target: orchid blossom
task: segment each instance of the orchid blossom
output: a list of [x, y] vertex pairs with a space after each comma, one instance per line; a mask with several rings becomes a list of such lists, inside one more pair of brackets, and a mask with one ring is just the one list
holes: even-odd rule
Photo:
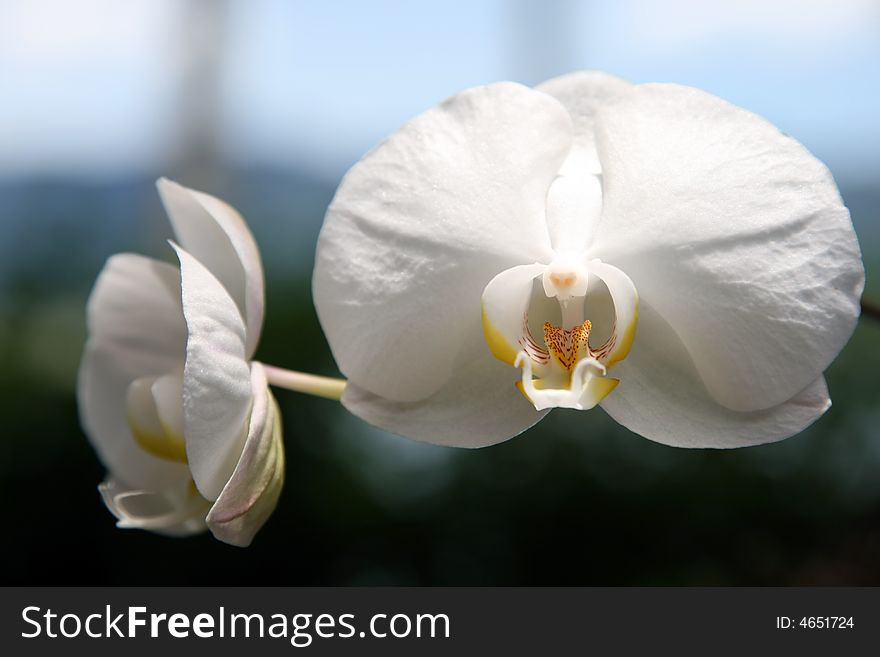
[[503, 441], [530, 427], [554, 407], [586, 410], [598, 404], [620, 424], [654, 441], [681, 447], [736, 447], [778, 440], [800, 432], [831, 406], [823, 372], [850, 337], [857, 319], [864, 274], [852, 223], [828, 169], [802, 146], [758, 116], [697, 89], [671, 84], [634, 85], [601, 72], [579, 72], [551, 80], [533, 89], [509, 82], [468, 89], [409, 122], [356, 164], [344, 178], [327, 213], [318, 244], [313, 289], [318, 315], [340, 369], [350, 380], [341, 401], [352, 412], [375, 425], [413, 439], [473, 448]]
[[252, 361], [263, 323], [264, 289], [262, 265], [255, 242], [241, 216], [221, 200], [160, 179], [158, 187], [178, 243], [172, 243], [180, 268], [135, 254], [119, 254], [109, 259], [94, 287], [87, 307], [88, 339], [79, 373], [78, 398], [82, 425], [110, 474], [100, 488], [105, 503], [122, 527], [146, 529], [169, 535], [187, 535], [210, 529], [216, 538], [235, 545], [248, 545], [276, 506], [284, 479], [284, 454], [279, 412], [267, 381], [279, 376], [312, 393], [338, 397], [342, 389], [320, 378], [279, 370]]

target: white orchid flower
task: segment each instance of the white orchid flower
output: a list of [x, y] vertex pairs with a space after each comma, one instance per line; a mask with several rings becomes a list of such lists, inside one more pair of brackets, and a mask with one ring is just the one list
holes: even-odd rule
[[235, 545], [247, 545], [275, 508], [284, 478], [284, 455], [278, 408], [268, 388], [265, 367], [251, 360], [260, 335], [264, 308], [263, 272], [258, 250], [242, 217], [222, 201], [163, 179], [157, 184], [179, 245], [173, 243], [180, 268], [131, 253], [111, 257], [95, 284], [87, 308], [89, 336], [79, 373], [78, 398], [82, 424], [110, 475], [100, 488], [106, 505], [118, 519], [118, 526], [146, 529], [172, 535], [186, 535], [210, 529], [216, 538]]
[[635, 85], [599, 72], [581, 72], [554, 79], [533, 89], [509, 82], [466, 90], [408, 123], [349, 170], [328, 210], [318, 245], [313, 287], [319, 317], [341, 371], [350, 379], [341, 402], [368, 422], [413, 439], [473, 448], [505, 440], [528, 428], [553, 407], [587, 409], [599, 404], [624, 427], [660, 443], [690, 447], [735, 447], [777, 440], [798, 433], [831, 405], [822, 374], [855, 329], [864, 277], [856, 236], [831, 175], [807, 150], [763, 119], [697, 89], [670, 84]]

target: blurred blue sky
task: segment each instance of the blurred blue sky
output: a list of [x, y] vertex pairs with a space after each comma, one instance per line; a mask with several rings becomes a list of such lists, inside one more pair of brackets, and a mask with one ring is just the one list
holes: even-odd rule
[[[838, 178], [853, 184], [872, 184], [880, 173], [880, 3], [870, 0], [741, 0], [735, 3], [711, 3], [692, 0], [624, 1], [379, 1], [183, 0], [0, 0], [0, 175], [52, 174], [98, 176], [108, 173], [163, 170], [177, 157], [187, 124], [181, 99], [193, 80], [185, 65], [194, 48], [207, 48], [218, 61], [219, 93], [210, 104], [222, 154], [240, 164], [304, 165], [334, 178], [403, 121], [462, 88], [505, 78], [531, 83], [578, 68], [600, 68], [635, 81], [673, 81], [699, 86], [766, 116], [825, 160]], [[224, 33], [203, 32], [198, 7], [209, 4], [225, 16]]]

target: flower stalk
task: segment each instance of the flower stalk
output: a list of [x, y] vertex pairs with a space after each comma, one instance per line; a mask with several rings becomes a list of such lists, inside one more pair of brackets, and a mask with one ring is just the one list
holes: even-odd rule
[[341, 399], [347, 382], [343, 379], [314, 375], [272, 366], [264, 364], [263, 366], [269, 384], [278, 387], [293, 391], [312, 395], [337, 401]]

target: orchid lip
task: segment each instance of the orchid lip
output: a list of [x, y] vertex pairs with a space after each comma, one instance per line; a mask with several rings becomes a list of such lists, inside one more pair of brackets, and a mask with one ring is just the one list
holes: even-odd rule
[[588, 410], [596, 405], [615, 388], [619, 381], [605, 376], [607, 370], [599, 361], [591, 357], [582, 358], [574, 368], [568, 388], [550, 389], [538, 389], [533, 378], [531, 357], [524, 351], [520, 351], [514, 364], [523, 370], [522, 379], [518, 386], [523, 393], [533, 404], [538, 411], [556, 407], [580, 410]]

